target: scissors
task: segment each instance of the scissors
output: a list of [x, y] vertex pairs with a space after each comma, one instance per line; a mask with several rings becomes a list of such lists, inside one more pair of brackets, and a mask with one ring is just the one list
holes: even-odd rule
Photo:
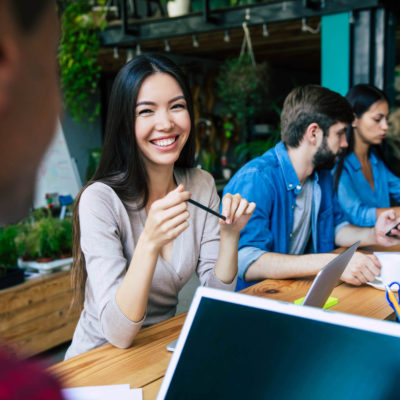
[[[386, 298], [389, 304], [393, 309], [395, 312], [397, 316], [398, 321], [400, 321], [400, 304], [399, 306], [400, 300], [399, 296], [400, 288], [400, 283], [396, 282], [393, 282], [388, 285], [385, 285], [386, 289]], [[392, 289], [392, 286], [397, 286], [396, 292], [397, 291], [398, 291], [397, 298], [396, 296]]]

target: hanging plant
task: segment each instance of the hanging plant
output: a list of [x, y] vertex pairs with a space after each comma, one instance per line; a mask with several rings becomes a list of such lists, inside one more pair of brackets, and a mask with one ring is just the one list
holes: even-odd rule
[[101, 12], [93, 12], [88, 0], [75, 0], [65, 2], [62, 18], [62, 33], [59, 52], [59, 59], [61, 70], [61, 85], [63, 89], [66, 108], [74, 119], [78, 121], [86, 118], [91, 121], [100, 113], [100, 103], [93, 104], [93, 95], [97, 90], [100, 77], [101, 67], [98, 63], [98, 56], [100, 49], [100, 41], [98, 33], [105, 28], [106, 24], [105, 11]]
[[220, 71], [217, 77], [217, 94], [223, 102], [224, 112], [231, 115], [239, 120], [252, 117], [257, 109], [262, 105], [266, 92], [265, 88], [268, 86], [268, 71], [266, 63], [253, 65], [251, 57], [246, 55], [246, 56], [228, 60], [221, 66]]
[[256, 64], [249, 29], [246, 22], [243, 22], [242, 27], [243, 27], [244, 35], [239, 58], [226, 61], [221, 68], [217, 80], [217, 93], [223, 102], [226, 113], [238, 121], [242, 128], [243, 132], [242, 139], [247, 139], [250, 121], [256, 111], [262, 104], [266, 96], [269, 79], [268, 68], [266, 63]]

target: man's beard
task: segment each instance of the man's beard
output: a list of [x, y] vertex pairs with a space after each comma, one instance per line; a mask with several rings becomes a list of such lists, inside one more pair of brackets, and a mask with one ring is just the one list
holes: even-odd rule
[[313, 162], [315, 170], [324, 169], [329, 170], [334, 167], [337, 159], [341, 154], [343, 150], [339, 150], [336, 154], [328, 147], [327, 141], [325, 136], [321, 145], [318, 149], [313, 158]]

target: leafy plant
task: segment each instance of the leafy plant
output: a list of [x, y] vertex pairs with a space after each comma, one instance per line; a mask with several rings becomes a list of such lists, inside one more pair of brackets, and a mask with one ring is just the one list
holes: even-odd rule
[[252, 159], [260, 156], [275, 145], [279, 141], [279, 137], [274, 134], [266, 140], [252, 141], [253, 142], [239, 144], [234, 151], [236, 164], [238, 168], [239, 167], [247, 162]]
[[17, 225], [12, 225], [0, 228], [0, 266], [5, 268], [13, 266], [17, 266], [18, 256], [17, 247], [15, 243], [15, 239], [20, 231]]
[[105, 17], [106, 11], [100, 8], [100, 13], [95, 13], [91, 11], [91, 6], [88, 0], [73, 0], [71, 1], [65, 1], [65, 6], [62, 17], [62, 34], [59, 52], [59, 59], [61, 70], [61, 85], [64, 92], [65, 104], [67, 109], [75, 120], [79, 121], [85, 118], [91, 121], [100, 113], [100, 103], [93, 104], [93, 95], [97, 90], [100, 77], [101, 68], [97, 60], [100, 49], [100, 45], [99, 32], [104, 29], [107, 23]]
[[44, 258], [56, 258], [61, 254], [71, 254], [72, 250], [72, 221], [70, 218], [62, 220], [49, 216], [41, 217], [34, 220], [31, 218], [24, 223], [22, 228], [15, 240], [18, 256], [29, 259]]
[[253, 116], [258, 108], [263, 104], [263, 100], [266, 95], [266, 88], [268, 85], [268, 68], [266, 63], [257, 64], [254, 66], [249, 55], [229, 60], [228, 60], [221, 66], [220, 71], [216, 79], [217, 87], [217, 94], [224, 103], [224, 112], [235, 117], [241, 122]]
[[72, 218], [66, 218], [62, 220], [60, 220], [60, 231], [59, 236], [60, 248], [61, 254], [72, 254], [72, 248], [73, 238], [72, 231], [73, 233], [72, 222]]

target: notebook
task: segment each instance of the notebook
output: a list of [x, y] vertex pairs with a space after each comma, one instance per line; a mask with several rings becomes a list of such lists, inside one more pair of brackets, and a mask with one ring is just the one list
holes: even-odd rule
[[196, 292], [158, 394], [157, 400], [182, 399], [200, 400], [207, 399], [230, 400], [254, 399], [305, 400], [314, 399], [335, 400], [339, 399], [372, 400], [397, 398], [400, 375], [400, 324], [326, 310], [317, 307], [299, 306], [284, 302], [215, 289], [200, 287]]
[[[361, 242], [358, 241], [344, 251], [332, 260], [324, 267], [319, 272], [313, 282], [301, 305], [305, 305], [317, 307], [323, 307], [328, 298], [346, 267], [351, 258]], [[174, 351], [177, 341], [177, 339], [167, 345], [167, 351]]]

